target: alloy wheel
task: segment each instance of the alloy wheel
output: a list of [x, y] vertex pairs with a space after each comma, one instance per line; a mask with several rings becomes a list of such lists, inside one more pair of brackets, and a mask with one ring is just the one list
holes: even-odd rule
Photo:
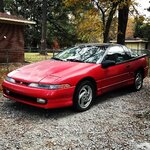
[[93, 93], [92, 88], [88, 85], [84, 85], [79, 92], [78, 101], [79, 106], [84, 109], [88, 107], [91, 103], [93, 97]]

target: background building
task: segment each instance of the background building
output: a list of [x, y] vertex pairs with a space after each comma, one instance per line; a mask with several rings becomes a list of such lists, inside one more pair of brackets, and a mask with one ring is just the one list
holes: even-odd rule
[[26, 20], [22, 18], [16, 16], [5, 14], [7, 13], [0, 13], [0, 63], [11, 62], [23, 62], [24, 60], [24, 25], [33, 24], [35, 24], [35, 22]]

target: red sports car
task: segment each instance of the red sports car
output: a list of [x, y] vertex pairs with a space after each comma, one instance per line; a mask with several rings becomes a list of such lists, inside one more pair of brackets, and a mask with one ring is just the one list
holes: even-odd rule
[[8, 74], [2, 85], [3, 89], [4, 96], [15, 101], [43, 108], [55, 108], [68, 106], [72, 106], [78, 111], [84, 111], [89, 109], [95, 97], [96, 96], [108, 91], [125, 86], [131, 85], [136, 90], [140, 90], [142, 86], [144, 77], [146, 77], [148, 71], [147, 58], [145, 55], [139, 56], [126, 47], [121, 45], [105, 44], [82, 44], [65, 50], [58, 54], [54, 57], [49, 60], [47, 60], [27, 65], [12, 72]]

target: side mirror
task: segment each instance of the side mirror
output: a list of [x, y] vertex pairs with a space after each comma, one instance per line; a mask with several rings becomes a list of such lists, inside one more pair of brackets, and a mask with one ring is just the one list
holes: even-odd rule
[[101, 63], [102, 67], [103, 68], [107, 68], [111, 66], [113, 66], [117, 63], [115, 61], [111, 60], [106, 60]]

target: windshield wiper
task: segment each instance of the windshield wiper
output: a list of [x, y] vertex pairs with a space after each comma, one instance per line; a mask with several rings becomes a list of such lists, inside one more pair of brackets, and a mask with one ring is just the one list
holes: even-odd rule
[[64, 61], [62, 59], [54, 57], [50, 58], [52, 59], [62, 61]]
[[67, 61], [78, 62], [84, 62], [82, 60], [72, 59], [67, 59]]

